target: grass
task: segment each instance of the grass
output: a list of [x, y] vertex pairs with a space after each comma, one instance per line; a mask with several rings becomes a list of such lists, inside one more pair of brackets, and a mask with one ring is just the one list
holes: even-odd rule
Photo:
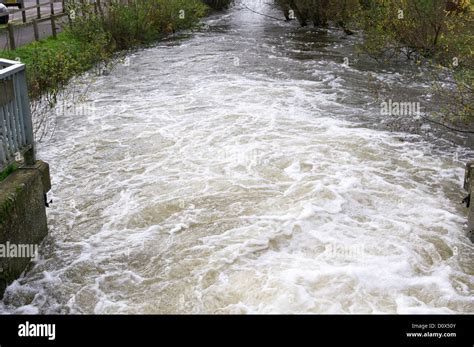
[[2, 171], [0, 173], [0, 182], [1, 182], [6, 179], [9, 175], [18, 169], [18, 165], [15, 163], [14, 163], [10, 165]]
[[82, 41], [76, 38], [69, 32], [63, 32], [58, 35], [56, 39], [52, 37], [20, 47], [13, 51], [8, 51], [0, 52], [0, 57], [13, 60], [18, 60], [27, 65], [28, 87], [30, 98], [35, 99], [39, 98], [42, 94], [50, 92], [55, 95], [73, 76], [84, 72], [91, 68], [97, 62], [105, 58], [96, 44], [96, 42], [88, 42]]
[[6, 51], [0, 52], [0, 57], [13, 60], [20, 58], [22, 62], [28, 65], [32, 65], [35, 57], [43, 51], [69, 51], [76, 54], [80, 52], [81, 44], [79, 40], [75, 40], [71, 35], [66, 32], [58, 33], [56, 40], [52, 37], [28, 44], [24, 46], [20, 47], [13, 51]]

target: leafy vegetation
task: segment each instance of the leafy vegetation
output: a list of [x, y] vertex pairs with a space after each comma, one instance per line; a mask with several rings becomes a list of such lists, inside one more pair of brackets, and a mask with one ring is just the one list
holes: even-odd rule
[[89, 69], [104, 56], [108, 54], [107, 49], [101, 46], [99, 39], [87, 42], [81, 40], [75, 37], [68, 32], [63, 32], [58, 35], [57, 39], [49, 38], [39, 42], [35, 42], [19, 48], [14, 51], [5, 51], [0, 54], [1, 57], [14, 60], [19, 60], [27, 65], [28, 77], [28, 88], [31, 99], [35, 99], [45, 93], [56, 95], [70, 78], [77, 74], [85, 71]]
[[388, 59], [404, 57], [419, 64], [429, 64], [432, 68], [433, 74], [432, 78], [434, 87], [440, 97], [444, 98], [447, 107], [442, 111], [449, 120], [474, 120], [474, 1], [464, 0], [277, 0], [288, 19], [290, 10], [303, 26], [311, 22], [316, 26], [327, 26], [331, 23], [343, 29], [346, 33], [351, 34], [355, 31], [363, 31], [364, 41], [360, 47], [361, 51], [381, 61], [387, 61]]
[[443, 112], [445, 117], [452, 121], [467, 120], [472, 121], [474, 116], [474, 18], [471, 5], [468, 0], [451, 1], [447, 0], [372, 0], [370, 6], [360, 12], [360, 16], [353, 22], [364, 30], [365, 40], [362, 46], [362, 50], [379, 59], [385, 60], [390, 58], [403, 56], [419, 64], [428, 63], [432, 68], [432, 78], [435, 90], [446, 106]]
[[100, 41], [106, 42], [110, 50], [120, 50], [152, 42], [167, 34], [183, 29], [193, 28], [201, 17], [206, 16], [207, 8], [200, 0], [135, 0], [126, 5], [115, 3], [108, 7], [97, 11], [91, 4], [85, 5], [78, 3], [70, 3], [70, 10], [85, 15], [76, 17], [70, 31], [75, 37], [85, 41], [93, 40], [98, 37]]
[[218, 10], [222, 10], [228, 8], [233, 2], [233, 0], [203, 0], [204, 3], [213, 9]]
[[13, 163], [7, 167], [2, 171], [0, 173], [0, 182], [2, 181], [12, 173], [17, 170], [18, 167], [16, 163]]
[[0, 57], [21, 61], [27, 65], [29, 91], [31, 99], [35, 100], [47, 94], [49, 103], [55, 104], [57, 95], [72, 77], [88, 70], [96, 64], [111, 59], [115, 52], [149, 44], [162, 37], [177, 30], [193, 28], [198, 24], [199, 19], [207, 13], [208, 7], [199, 0], [134, 0], [127, 4], [115, 3], [108, 7], [103, 6], [98, 8], [88, 3], [77, 1], [70, 1], [68, 10], [71, 18], [70, 24], [56, 39], [50, 38], [21, 47], [13, 51], [0, 52]]

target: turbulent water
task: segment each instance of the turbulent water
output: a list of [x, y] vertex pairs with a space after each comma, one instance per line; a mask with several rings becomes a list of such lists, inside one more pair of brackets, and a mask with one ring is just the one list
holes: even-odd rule
[[[50, 233], [43, 243], [34, 267], [8, 288], [1, 306], [2, 312], [29, 313], [375, 313], [433, 313], [474, 312], [473, 246], [465, 234], [466, 210], [459, 202], [462, 198], [463, 162], [472, 152], [460, 146], [440, 146], [415, 135], [387, 130], [374, 93], [390, 85], [392, 92], [429, 98], [429, 92], [408, 72], [397, 73], [374, 64], [343, 64], [344, 56], [354, 60], [353, 40], [334, 30], [301, 29], [294, 23], [279, 22], [238, 7], [208, 19], [203, 30], [135, 53], [106, 76], [92, 80], [87, 101], [58, 116], [55, 135], [39, 147], [39, 157], [50, 163], [53, 177], [52, 205], [48, 212]], [[263, 5], [259, 11], [281, 16], [276, 10]]]

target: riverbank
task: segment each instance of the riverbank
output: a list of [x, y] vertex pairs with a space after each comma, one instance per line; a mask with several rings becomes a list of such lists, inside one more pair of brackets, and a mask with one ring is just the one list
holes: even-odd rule
[[[70, 25], [56, 38], [50, 38], [29, 44], [12, 51], [5, 51], [0, 53], [0, 57], [20, 61], [26, 64], [28, 69], [28, 83], [30, 98], [34, 101], [47, 94], [49, 101], [54, 103], [57, 95], [72, 77], [79, 75], [89, 70], [96, 64], [110, 61], [117, 53], [155, 42], [165, 36], [180, 30], [192, 29], [198, 26], [200, 19], [210, 12], [211, 8], [199, 0], [154, 0], [152, 1], [138, 1], [127, 4], [114, 4], [101, 11], [97, 11], [92, 6], [86, 7], [72, 3], [69, 10], [72, 14]], [[75, 16], [78, 12], [82, 16]]]
[[97, 41], [87, 42], [81, 40], [75, 37], [69, 31], [58, 34], [57, 39], [51, 38], [29, 44], [12, 51], [7, 51], [0, 53], [0, 57], [13, 60], [18, 60], [27, 65], [28, 73], [28, 91], [32, 100], [38, 99], [42, 94], [49, 93], [55, 94], [74, 76], [90, 69], [93, 65], [106, 58], [112, 53], [108, 47], [99, 47]]
[[[407, 64], [425, 65], [430, 66], [427, 70], [434, 98], [440, 100], [443, 106], [436, 114], [430, 115], [435, 119], [424, 119], [433, 124], [440, 125], [450, 130], [465, 133], [474, 133], [474, 53], [472, 49], [474, 42], [474, 30], [472, 24], [474, 17], [474, 4], [468, 0], [435, 0], [431, 1], [419, 0], [408, 1], [400, 0], [343, 0], [321, 1], [293, 0], [276, 0], [285, 17], [297, 19], [301, 26], [313, 25], [320, 28], [326, 28], [330, 25], [336, 26], [348, 35], [362, 32], [365, 39], [357, 46], [361, 54], [368, 55], [384, 65], [390, 61], [403, 59]], [[402, 102], [413, 102], [408, 99]]]

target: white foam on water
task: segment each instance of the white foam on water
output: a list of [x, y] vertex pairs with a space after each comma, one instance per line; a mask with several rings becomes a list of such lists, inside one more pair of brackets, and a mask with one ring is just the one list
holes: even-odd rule
[[[0, 310], [15, 313], [276, 313], [316, 312], [321, 313], [437, 313], [474, 312], [472, 261], [473, 247], [464, 232], [465, 211], [458, 205], [464, 168], [448, 153], [432, 155], [432, 146], [417, 137], [363, 128], [336, 115], [365, 112], [360, 108], [345, 105], [336, 99], [341, 92], [350, 93], [347, 80], [335, 73], [323, 73], [324, 65], [319, 68], [321, 79], [280, 78], [279, 72], [290, 73], [291, 60], [283, 56], [263, 54], [260, 62], [248, 62], [244, 56], [240, 65], [233, 65], [233, 53], [246, 43], [246, 29], [233, 28], [233, 21], [252, 18], [239, 12], [222, 20], [230, 23], [229, 35], [202, 33], [178, 46], [163, 45], [136, 53], [130, 59], [130, 66], [118, 66], [110, 75], [97, 78], [92, 84], [88, 102], [93, 110], [79, 117], [70, 111], [58, 117], [55, 138], [39, 147], [39, 156], [50, 163], [53, 178], [52, 207], [48, 210], [50, 233], [41, 248], [41, 260], [24, 276], [8, 287]], [[235, 35], [244, 43], [235, 48]]]

